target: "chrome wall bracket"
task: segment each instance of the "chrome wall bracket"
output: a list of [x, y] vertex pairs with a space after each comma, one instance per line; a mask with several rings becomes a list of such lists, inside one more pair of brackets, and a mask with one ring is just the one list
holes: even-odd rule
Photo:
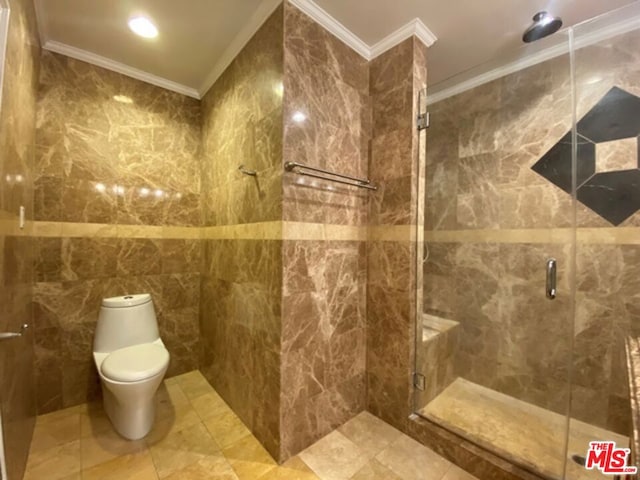
[[420, 391], [424, 391], [426, 387], [426, 380], [425, 376], [419, 373], [415, 372], [413, 374], [413, 382], [414, 388]]
[[249, 170], [245, 169], [244, 165], [240, 165], [238, 168], [239, 171], [243, 174], [248, 176], [257, 177], [257, 172], [254, 170]]
[[20, 337], [23, 336], [23, 335], [28, 328], [28, 324], [22, 324], [20, 332], [10, 332], [0, 333], [0, 341], [7, 340]]
[[417, 120], [417, 125], [418, 131], [421, 131], [426, 129], [430, 127], [430, 112], [426, 112], [418, 115]]

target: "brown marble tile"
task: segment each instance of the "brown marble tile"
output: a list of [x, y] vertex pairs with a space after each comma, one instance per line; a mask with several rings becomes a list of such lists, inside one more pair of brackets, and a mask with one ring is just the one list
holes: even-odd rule
[[113, 189], [113, 187], [100, 181], [88, 181], [71, 178], [67, 178], [63, 182], [61, 201], [61, 220], [67, 222], [90, 223], [99, 223], [104, 224], [115, 223], [116, 219], [117, 199], [117, 194]]
[[411, 222], [411, 210], [410, 206], [416, 194], [415, 189], [417, 185], [411, 176], [385, 179], [379, 188], [371, 198], [370, 205], [371, 223], [383, 225], [405, 225]]
[[[105, 183], [111, 189], [117, 181], [127, 185], [146, 184], [151, 188], [171, 189], [183, 193], [199, 193], [199, 185], [192, 183], [198, 171], [197, 159], [200, 115], [197, 101], [193, 100], [84, 63], [54, 54], [46, 54], [43, 60], [43, 70], [40, 80], [40, 104], [38, 141], [40, 162], [44, 171], [56, 171], [57, 175]], [[133, 101], [127, 104], [113, 100], [118, 95], [129, 97]], [[148, 128], [149, 118], [153, 118], [153, 128]], [[122, 117], [127, 119], [126, 126], [120, 121]], [[175, 159], [175, 165], [168, 162]]]
[[385, 92], [392, 90], [400, 86], [408, 87], [413, 81], [413, 75], [414, 49], [413, 39], [408, 39], [373, 60], [370, 67], [370, 92], [373, 94]]
[[198, 307], [185, 307], [187, 308], [174, 309], [163, 312], [159, 318], [160, 329], [161, 337], [171, 355], [171, 363], [167, 374], [169, 377], [197, 369], [198, 365], [198, 355], [200, 347], [200, 343], [198, 321], [199, 314]]
[[34, 219], [41, 221], [61, 221], [63, 213], [62, 210], [63, 180], [61, 177], [45, 176], [39, 176], [34, 183]]
[[155, 240], [147, 239], [117, 239], [117, 246], [118, 251], [117, 256], [116, 276], [127, 276], [150, 275], [160, 274], [162, 270], [161, 243]]
[[59, 359], [61, 354], [60, 347], [61, 341], [59, 328], [53, 327], [38, 328], [36, 324], [35, 341], [35, 367], [36, 375], [35, 379], [37, 387], [37, 409], [40, 414], [50, 412], [61, 409], [63, 405], [62, 390], [62, 366]]
[[59, 238], [44, 238], [35, 238], [35, 278], [36, 282], [61, 281], [62, 261], [62, 240]]
[[370, 167], [372, 178], [376, 182], [384, 185], [388, 180], [401, 177], [407, 177], [411, 175], [413, 168], [411, 160], [411, 136], [409, 132], [402, 130], [391, 130], [391, 131], [380, 134], [371, 139], [371, 163]]
[[[287, 4], [285, 8], [284, 85], [284, 159], [359, 177], [367, 177], [367, 155], [369, 132], [368, 68], [364, 60], [294, 7]], [[284, 180], [283, 219], [288, 220], [302, 220], [312, 222], [357, 225], [366, 223], [366, 193], [358, 189], [320, 180], [317, 181], [287, 173]], [[296, 121], [302, 113], [305, 120]]]
[[[17, 222], [17, 214], [21, 205], [26, 209], [27, 220], [34, 220], [35, 203], [43, 197], [36, 194], [35, 180], [36, 176], [35, 143], [37, 81], [40, 65], [40, 48], [34, 7], [31, 2], [19, 1], [12, 3], [6, 41], [6, 52], [4, 56], [2, 104], [0, 108], [0, 176], [2, 183], [0, 190], [0, 217]], [[0, 364], [12, 368], [3, 368], [0, 387], [3, 392], [0, 404], [3, 414], [3, 427], [5, 438], [11, 438], [11, 442], [4, 442], [8, 477], [22, 478], [24, 471], [34, 424], [36, 405], [35, 387], [32, 380], [35, 376], [34, 339], [33, 334], [29, 332], [22, 338], [3, 346], [0, 356]], [[17, 331], [23, 323], [32, 324], [31, 305], [33, 298], [31, 285], [34, 279], [34, 259], [35, 243], [26, 236], [1, 238], [0, 245], [0, 279], [2, 283], [0, 325], [3, 331]]]
[[67, 281], [113, 277], [116, 275], [118, 259], [118, 242], [116, 239], [102, 238], [63, 238], [62, 243], [61, 257], [62, 261], [62, 279]]
[[164, 190], [143, 185], [135, 187], [131, 186], [123, 186], [124, 192], [118, 196], [118, 205], [116, 222], [119, 224], [131, 225], [154, 225], [159, 226], [167, 224], [167, 203], [164, 197]]
[[[357, 243], [339, 242], [303, 242], [287, 241], [284, 245], [285, 273], [282, 336], [282, 399], [287, 416], [282, 417], [283, 447], [285, 458], [321, 437], [336, 426], [350, 418], [363, 408], [365, 357], [364, 305], [365, 299], [364, 272], [364, 251]], [[353, 391], [346, 393], [347, 384]]]
[[[279, 8], [259, 30], [203, 99], [203, 157], [202, 170], [204, 190], [203, 213], [206, 224], [233, 224], [269, 220], [281, 217], [281, 185], [280, 181], [282, 152], [282, 70], [283, 9]], [[242, 164], [248, 169], [258, 171], [258, 177], [253, 178], [242, 175], [237, 169]]]
[[202, 259], [202, 242], [199, 240], [190, 240], [173, 239], [169, 240], [163, 240], [160, 244], [162, 263], [162, 272], [167, 274], [172, 273], [200, 272]]

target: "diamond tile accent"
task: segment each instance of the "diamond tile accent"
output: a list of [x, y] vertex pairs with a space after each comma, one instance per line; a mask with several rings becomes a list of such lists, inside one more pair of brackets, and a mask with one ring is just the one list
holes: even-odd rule
[[[577, 164], [576, 168], [577, 200], [614, 225], [619, 225], [640, 209], [640, 97], [631, 94], [617, 87], [613, 87], [577, 124]], [[571, 132], [568, 132], [532, 166], [533, 170], [566, 192], [571, 194], [572, 176], [571, 166], [572, 158]], [[596, 173], [596, 144], [621, 140], [630, 138], [638, 138], [639, 146], [634, 159], [614, 159], [618, 165], [637, 165], [639, 168]]]
[[[566, 192], [571, 193], [572, 184], [571, 165], [572, 161], [571, 154], [572, 145], [571, 132], [569, 132], [531, 168]], [[588, 180], [596, 171], [596, 152], [595, 145], [583, 137], [578, 134], [577, 185], [580, 185]]]
[[617, 87], [613, 87], [577, 124], [578, 133], [596, 143], [640, 136], [640, 98]]
[[617, 226], [640, 209], [640, 170], [635, 169], [601, 173], [596, 174], [578, 189], [577, 194], [578, 200], [592, 210], [613, 224]]

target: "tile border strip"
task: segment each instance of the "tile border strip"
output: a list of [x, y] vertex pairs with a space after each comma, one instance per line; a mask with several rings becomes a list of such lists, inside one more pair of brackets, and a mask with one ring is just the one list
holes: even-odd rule
[[[568, 243], [572, 242], [572, 228], [558, 228], [556, 229], [522, 229], [488, 230], [469, 230], [429, 231], [425, 232], [425, 242], [438, 243], [521, 243], [536, 244], [549, 243], [553, 244]], [[604, 228], [577, 228], [576, 235], [578, 244], [597, 244], [640, 245], [640, 227], [606, 227]]]
[[[152, 239], [269, 240], [330, 241], [351, 241], [414, 242], [423, 240], [417, 238], [415, 226], [407, 225], [356, 226], [297, 222], [277, 221], [246, 224], [204, 227], [152, 226], [146, 225], [119, 225], [80, 223], [28, 221], [23, 230], [18, 228], [17, 219], [0, 218], [0, 236], [23, 236], [75, 238], [148, 238]], [[568, 228], [552, 229], [459, 230], [425, 231], [423, 241], [434, 243], [529, 243], [537, 244], [550, 243], [554, 244], [571, 242], [572, 229]], [[605, 244], [640, 245], [640, 227], [618, 227], [614, 228], [577, 228], [577, 244]]]

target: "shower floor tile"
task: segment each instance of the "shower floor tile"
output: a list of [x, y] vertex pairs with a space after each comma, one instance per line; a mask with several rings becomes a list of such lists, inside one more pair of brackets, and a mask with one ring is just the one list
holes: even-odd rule
[[157, 420], [151, 433], [143, 440], [132, 442], [123, 439], [116, 434], [99, 403], [81, 405], [38, 417], [24, 480], [204, 480], [209, 479], [232, 480], [471, 480], [475, 478], [369, 413], [362, 413], [282, 465], [278, 465], [199, 372], [195, 371], [165, 380], [158, 393]]
[[[458, 378], [424, 408], [420, 411], [420, 415], [512, 461], [551, 478], [561, 478], [564, 465], [563, 455], [566, 425], [566, 417], [463, 379]], [[621, 447], [630, 445], [626, 437], [571, 418], [569, 445], [569, 457], [574, 454], [585, 456], [590, 441], [612, 440]], [[567, 463], [567, 480], [584, 480], [609, 478], [596, 471], [588, 471], [570, 460]]]

